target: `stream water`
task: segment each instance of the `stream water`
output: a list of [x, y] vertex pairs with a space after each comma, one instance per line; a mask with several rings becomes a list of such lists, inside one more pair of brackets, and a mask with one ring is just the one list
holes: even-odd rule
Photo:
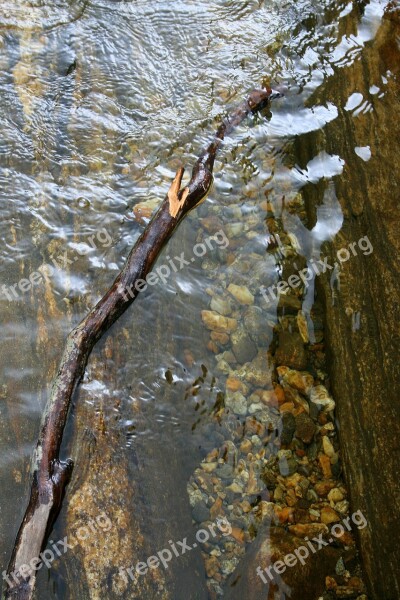
[[[255, 535], [232, 497], [222, 485], [224, 517], [239, 520], [230, 546], [176, 558], [170, 569], [155, 570], [147, 584], [144, 577], [117, 583], [118, 572], [166, 547], [170, 541], [194, 536], [192, 516], [198, 527], [217, 514], [215, 488], [199, 496], [199, 470], [203, 461], [217, 462], [221, 446], [231, 434], [235, 465], [241, 454], [232, 423], [218, 412], [222, 401], [240, 421], [258, 412], [240, 408], [259, 389], [277, 393], [273, 341], [281, 332], [318, 346], [323, 340], [321, 308], [313, 309], [315, 293], [312, 281], [300, 301], [296, 291], [292, 302], [266, 301], [261, 291], [323, 257], [323, 249], [340, 231], [344, 217], [334, 184], [346, 169], [357, 172], [360, 183], [367, 176], [373, 144], [363, 138], [347, 158], [327, 151], [321, 141], [327, 123], [340, 130], [348, 117], [374, 119], [374, 105], [386, 103], [385, 91], [393, 76], [378, 60], [374, 73], [366, 72], [368, 99], [354, 86], [342, 106], [322, 93], [327, 82], [339, 85], [347, 69], [363, 61], [365, 48], [372, 48], [382, 23], [386, 2], [222, 0], [153, 1], [82, 0], [3, 0], [0, 7], [0, 318], [0, 450], [0, 559], [4, 570], [25, 508], [29, 479], [29, 465], [48, 391], [67, 335], [109, 287], [154, 208], [164, 197], [180, 164], [189, 170], [229, 107], [239, 103], [251, 89], [271, 84], [286, 94], [264, 114], [245, 120], [224, 145], [215, 164], [214, 185], [206, 201], [187, 217], [157, 262], [165, 267], [165, 280], [147, 288], [95, 349], [69, 416], [63, 455], [72, 455], [77, 465], [51, 539], [62, 539], [105, 512], [113, 523], [108, 534], [95, 535], [39, 573], [39, 598], [193, 598], [224, 597], [224, 586]], [[267, 442], [285, 453], [283, 412], [276, 408], [251, 434], [261, 440], [272, 424], [279, 433]], [[247, 324], [231, 349], [226, 327], [208, 323], [204, 312], [219, 306], [216, 314]], [[293, 359], [280, 364], [311, 373], [315, 386], [328, 384], [319, 355], [310, 369]], [[313, 228], [307, 228], [303, 189], [311, 190], [319, 209]], [[254, 507], [270, 500], [256, 484], [253, 491], [238, 498]], [[297, 153], [304, 135], [316, 142], [306, 165]], [[292, 476], [290, 455], [280, 454], [290, 473], [279, 468], [281, 477]], [[187, 263], [174, 270], [170, 260], [184, 252]], [[337, 273], [332, 272], [332, 299], [338, 292]], [[319, 421], [320, 428], [334, 422], [333, 414]], [[225, 290], [231, 284], [241, 287], [234, 295]], [[337, 464], [337, 438], [331, 447]], [[294, 523], [289, 513], [280, 523]], [[225, 562], [212, 563], [225, 552]], [[289, 588], [281, 589], [282, 597], [289, 597]], [[219, 232], [211, 244], [204, 241]]]

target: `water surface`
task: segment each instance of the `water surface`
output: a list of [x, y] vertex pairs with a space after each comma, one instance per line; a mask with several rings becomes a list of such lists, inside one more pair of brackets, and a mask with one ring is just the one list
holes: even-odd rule
[[[252, 251], [270, 235], [264, 201], [270, 201], [274, 219], [283, 219], [287, 233], [297, 240], [299, 256], [307, 260], [320, 256], [321, 246], [339, 231], [344, 217], [335, 193], [335, 180], [346, 168], [359, 170], [360, 182], [369, 168], [370, 146], [363, 141], [346, 160], [317, 146], [307, 165], [300, 166], [293, 143], [304, 134], [324, 132], [324, 126], [350, 113], [354, 119], [373, 112], [373, 104], [355, 88], [343, 107], [331, 101], [318, 102], [318, 91], [328, 79], [363, 58], [364, 48], [372, 43], [381, 23], [385, 3], [377, 0], [363, 3], [340, 2], [206, 1], [169, 2], [92, 0], [47, 2], [10, 0], [0, 6], [0, 151], [1, 243], [0, 351], [2, 368], [0, 490], [2, 536], [0, 554], [4, 569], [24, 508], [29, 477], [29, 463], [47, 393], [61, 354], [65, 336], [109, 286], [145, 224], [135, 221], [132, 210], [140, 202], [162, 200], [179, 165], [191, 166], [229, 106], [241, 101], [252, 88], [268, 84], [284, 89], [287, 97], [263, 117], [249, 118], [225, 144], [216, 163], [214, 188], [203, 206], [189, 215], [158, 261], [162, 263], [183, 251], [193, 257], [193, 245], [207, 234], [198, 221], [214, 215], [236, 248], [243, 246], [252, 270]], [[99, 495], [117, 504], [139, 470], [145, 480], [150, 471], [165, 491], [164, 514], [151, 509], [151, 497], [141, 488], [142, 503], [135, 508], [146, 525], [141, 532], [149, 549], [155, 546], [154, 529], [160, 531], [158, 543], [179, 525], [179, 511], [189, 504], [183, 490], [194, 467], [204, 456], [207, 410], [199, 418], [198, 403], [210, 410], [224, 387], [199, 313], [209, 305], [207, 290], [228, 267], [217, 253], [210, 253], [169, 277], [166, 283], [147, 290], [117, 324], [95, 350], [69, 420], [67, 454], [73, 454], [80, 465], [69, 494], [78, 489], [92, 445], [86, 441], [102, 431], [107, 439], [100, 443], [116, 449], [120, 467], [106, 493], [104, 480], [99, 476]], [[283, 208], [303, 187], [312, 185], [321, 208], [311, 233]], [[279, 280], [279, 263], [268, 254], [255, 287]], [[392, 74], [377, 72], [369, 90], [375, 103], [385, 103], [385, 87]], [[255, 214], [251, 244], [244, 231], [236, 235], [231, 224], [250, 214]], [[52, 574], [45, 593], [47, 598], [62, 597], [63, 577]], [[21, 281], [46, 265], [51, 265], [32, 287], [21, 292]], [[175, 498], [166, 474], [169, 451], [176, 462], [170, 465], [174, 478], [180, 468]], [[185, 393], [200, 376], [199, 394], [185, 398]], [[56, 534], [62, 536], [67, 518], [65, 509]], [[270, 334], [278, 316], [272, 311], [269, 317]], [[120, 555], [129, 554], [134, 535]], [[189, 508], [184, 526], [191, 527]], [[312, 307], [313, 288], [307, 300]]]

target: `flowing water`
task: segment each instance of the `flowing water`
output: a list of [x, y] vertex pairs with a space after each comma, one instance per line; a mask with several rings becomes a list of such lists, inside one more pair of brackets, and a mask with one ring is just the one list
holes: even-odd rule
[[[361, 183], [368, 172], [372, 143], [363, 138], [347, 158], [326, 150], [321, 137], [328, 123], [340, 129], [348, 118], [374, 119], [374, 105], [387, 106], [385, 91], [394, 76], [380, 62], [368, 81], [369, 99], [355, 85], [342, 105], [322, 93], [325, 84], [339, 85], [349, 68], [363, 62], [365, 49], [372, 46], [381, 26], [386, 2], [221, 0], [154, 1], [80, 0], [4, 0], [0, 7], [0, 183], [1, 355], [0, 483], [1, 563], [4, 570], [25, 507], [29, 478], [29, 464], [46, 398], [67, 335], [108, 288], [145, 225], [148, 208], [162, 201], [180, 164], [189, 169], [227, 110], [254, 88], [269, 84], [285, 92], [285, 100], [275, 102], [270, 112], [246, 120], [225, 143], [216, 161], [214, 187], [203, 205], [189, 214], [157, 262], [170, 267], [164, 283], [149, 287], [95, 348], [69, 416], [64, 455], [73, 455], [76, 466], [63, 509], [51, 537], [60, 539], [103, 511], [110, 515], [112, 528], [84, 543], [74, 559], [72, 551], [39, 576], [40, 598], [99, 598], [107, 588], [109, 597], [206, 598], [201, 553], [180, 559], [136, 594], [133, 586], [119, 590], [110, 581], [121, 566], [128, 566], [193, 533], [187, 483], [204, 457], [225, 439], [209, 423], [226, 388], [220, 348], [212, 345], [201, 315], [225, 281], [246, 285], [266, 315], [264, 348], [268, 348], [279, 316], [276, 301], [265, 308], [259, 286], [275, 284], [283, 274], [280, 257], [266, 250], [276, 222], [283, 223], [285, 246], [298, 254], [298, 267], [321, 256], [321, 246], [340, 232], [344, 217], [334, 186], [346, 169], [357, 172]], [[311, 188], [319, 208], [313, 230], [308, 230], [291, 206], [305, 212], [299, 192]], [[316, 320], [310, 315], [315, 296], [310, 285], [302, 307], [312, 342], [318, 341]], [[303, 136], [317, 141], [305, 164], [297, 153]], [[218, 231], [223, 232], [205, 252], [193, 246]], [[187, 264], [173, 270], [170, 260], [184, 252]], [[241, 263], [237, 281], [231, 279], [235, 260]], [[145, 202], [142, 220], [132, 210]], [[272, 376], [265, 363], [267, 388]]]

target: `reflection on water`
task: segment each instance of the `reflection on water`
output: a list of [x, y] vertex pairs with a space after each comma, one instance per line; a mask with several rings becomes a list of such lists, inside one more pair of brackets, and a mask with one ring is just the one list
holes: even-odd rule
[[[78, 449], [80, 425], [104, 432], [121, 450], [121, 478], [135, 475], [134, 466], [153, 471], [166, 488], [165, 462], [157, 463], [158, 453], [175, 444], [179, 456], [183, 507], [186, 483], [199, 461], [225, 437], [208, 426], [208, 415], [218, 413], [225, 393], [226, 366], [213, 355], [224, 347], [223, 331], [210, 342], [199, 313], [224, 297], [225, 282], [245, 283], [261, 307], [260, 286], [275, 284], [282, 273], [279, 256], [266, 251], [268, 235], [274, 234], [274, 221], [283, 222], [287, 252], [297, 255], [299, 269], [307, 260], [320, 257], [321, 245], [337, 233], [344, 219], [335, 192], [334, 178], [343, 173], [344, 158], [317, 150], [305, 168], [299, 168], [292, 144], [295, 136], [322, 130], [327, 123], [340, 119], [344, 110], [354, 117], [374, 111], [372, 102], [355, 89], [344, 107], [331, 102], [310, 105], [309, 99], [329, 76], [361, 59], [364, 46], [373, 40], [383, 17], [383, 1], [361, 3], [300, 1], [295, 4], [267, 1], [118, 2], [107, 0], [44, 3], [8, 0], [0, 6], [0, 109], [1, 285], [1, 359], [3, 378], [1, 393], [1, 495], [3, 536], [0, 555], [4, 566], [24, 507], [29, 461], [47, 391], [57, 365], [65, 335], [105, 291], [144, 225], [131, 217], [136, 203], [162, 200], [179, 164], [191, 165], [230, 104], [240, 101], [251, 88], [270, 83], [286, 88], [286, 101], [274, 105], [271, 116], [249, 118], [225, 144], [216, 164], [214, 187], [206, 203], [187, 218], [161, 258], [191, 251], [196, 242], [221, 228], [231, 241], [227, 249], [215, 248], [180, 272], [172, 272], [166, 284], [149, 289], [111, 331], [117, 342], [105, 342], [96, 350], [72, 412], [68, 435]], [[299, 190], [312, 184], [320, 207], [314, 229], [308, 231], [295, 211]], [[268, 308], [260, 347], [269, 348], [277, 318], [277, 305]], [[385, 102], [385, 87], [391, 73], [378, 73], [369, 90], [374, 102]], [[370, 146], [355, 147], [351, 168], [368, 169]], [[303, 308], [311, 332], [319, 318], [310, 316], [315, 294], [310, 284]], [[151, 490], [138, 508], [153, 525], [168, 517], [152, 514], [148, 507]], [[103, 228], [113, 244], [89, 244]], [[131, 552], [136, 542], [130, 538], [113, 566]], [[245, 356], [258, 353], [253, 344], [238, 340]], [[247, 313], [247, 322], [257, 323], [256, 313]], [[46, 265], [55, 267], [52, 275], [40, 268]], [[114, 491], [117, 501], [123, 485], [118, 483]], [[77, 462], [84, 463], [82, 452], [75, 451]], [[30, 278], [33, 273], [42, 273], [34, 283]], [[176, 478], [179, 463], [170, 467]], [[266, 388], [270, 373], [265, 362]]]

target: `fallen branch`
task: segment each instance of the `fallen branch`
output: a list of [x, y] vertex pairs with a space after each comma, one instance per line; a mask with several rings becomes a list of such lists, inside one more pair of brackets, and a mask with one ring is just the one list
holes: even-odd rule
[[219, 127], [213, 140], [195, 163], [189, 184], [181, 191], [181, 185], [184, 169], [179, 169], [166, 197], [130, 252], [123, 268], [108, 291], [84, 319], [67, 337], [66, 345], [45, 412], [32, 464], [32, 482], [29, 503], [17, 536], [7, 574], [7, 588], [5, 594], [7, 600], [32, 600], [36, 581], [36, 571], [40, 562], [39, 555], [46, 543], [49, 532], [60, 509], [64, 491], [70, 477], [73, 465], [70, 460], [64, 462], [59, 459], [59, 452], [71, 398], [83, 375], [92, 348], [113, 323], [121, 316], [138, 295], [141, 283], [152, 268], [161, 250], [185, 215], [202, 201], [211, 187], [213, 166], [216, 154], [224, 138], [249, 114], [260, 110], [267, 106], [272, 98], [282, 95], [269, 89], [253, 91], [249, 96]]

